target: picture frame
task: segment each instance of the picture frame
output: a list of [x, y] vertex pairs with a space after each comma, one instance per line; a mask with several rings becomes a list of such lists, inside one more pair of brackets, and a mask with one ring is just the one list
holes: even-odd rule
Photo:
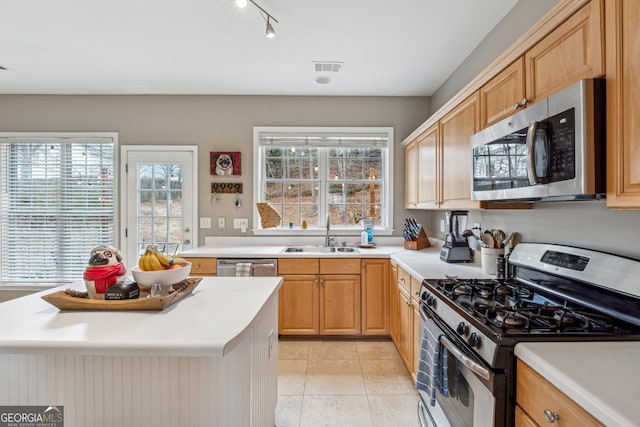
[[237, 176], [241, 175], [241, 152], [215, 152], [210, 152], [210, 174], [217, 176]]

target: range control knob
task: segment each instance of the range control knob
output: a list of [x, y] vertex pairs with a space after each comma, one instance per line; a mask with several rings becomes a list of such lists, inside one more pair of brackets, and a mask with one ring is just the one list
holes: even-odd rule
[[456, 331], [461, 335], [467, 335], [469, 332], [469, 326], [464, 322], [460, 322], [457, 326]]
[[429, 294], [428, 296], [427, 294], [426, 300], [427, 306], [433, 307], [434, 306], [435, 306], [436, 299], [435, 298], [433, 295]]
[[474, 332], [475, 333], [471, 333], [467, 340], [468, 344], [472, 347], [480, 347], [481, 343], [481, 341], [480, 336], [479, 336]]

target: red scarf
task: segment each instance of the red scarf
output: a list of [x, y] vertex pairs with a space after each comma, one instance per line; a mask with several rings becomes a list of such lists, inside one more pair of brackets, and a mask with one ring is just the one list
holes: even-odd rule
[[97, 293], [105, 293], [108, 287], [117, 281], [116, 277], [124, 275], [126, 271], [125, 265], [121, 262], [115, 265], [107, 266], [86, 267], [83, 278], [95, 282], [95, 289]]

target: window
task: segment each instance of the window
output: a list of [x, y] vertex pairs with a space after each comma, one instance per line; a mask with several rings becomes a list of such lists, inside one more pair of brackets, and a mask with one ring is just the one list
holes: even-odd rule
[[[392, 225], [392, 203], [391, 190], [393, 186], [392, 176], [389, 172], [392, 161], [393, 128], [254, 128], [254, 151], [256, 160], [254, 190], [254, 202], [267, 202], [281, 217], [280, 228], [300, 228], [304, 220], [310, 228], [325, 228], [328, 215], [332, 227], [347, 230], [361, 230], [363, 219], [375, 220], [375, 227], [379, 229], [390, 229]], [[261, 224], [256, 212], [253, 224]]]
[[89, 259], [90, 249], [99, 244], [113, 245], [115, 237], [114, 178], [114, 156], [117, 137], [113, 134], [0, 134], [0, 215], [0, 280], [2, 284], [47, 284], [74, 281], [80, 279]]

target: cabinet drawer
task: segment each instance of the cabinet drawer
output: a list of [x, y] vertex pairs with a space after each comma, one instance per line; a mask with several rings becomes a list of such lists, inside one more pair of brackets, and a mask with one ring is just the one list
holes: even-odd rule
[[298, 258], [292, 259], [280, 258], [278, 262], [278, 275], [298, 275], [319, 274], [319, 260], [316, 258]]
[[361, 265], [360, 264], [361, 260], [358, 258], [320, 258], [320, 274], [360, 274]]
[[191, 268], [190, 275], [216, 275], [217, 271], [217, 258], [187, 258], [185, 257], [183, 258], [192, 264]]
[[517, 384], [516, 397], [517, 403], [538, 425], [545, 425], [549, 424], [544, 415], [545, 409], [559, 415], [560, 426], [569, 427], [604, 426], [592, 416], [526, 364], [518, 358], [517, 367]]
[[398, 266], [398, 274], [397, 272], [398, 280], [398, 285], [402, 287], [407, 293], [410, 293], [411, 289], [411, 277], [409, 273], [402, 268], [403, 267]]

